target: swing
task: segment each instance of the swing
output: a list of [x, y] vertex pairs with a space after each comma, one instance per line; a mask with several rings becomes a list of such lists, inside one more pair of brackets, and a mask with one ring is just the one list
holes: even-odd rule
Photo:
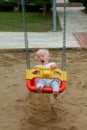
[[[27, 65], [26, 74], [26, 85], [28, 89], [29, 90], [35, 92], [37, 92], [37, 89], [35, 85], [35, 78], [41, 78], [56, 79], [60, 80], [60, 88], [59, 92], [63, 92], [65, 90], [66, 86], [67, 77], [66, 64], [66, 39], [65, 41], [66, 35], [66, 25], [65, 27], [66, 19], [66, 1], [63, 3], [65, 3], [64, 10], [64, 28], [63, 43], [63, 47], [62, 51], [63, 49], [62, 53], [63, 51], [62, 55], [63, 53], [62, 58], [63, 56], [62, 61], [62, 70], [58, 69], [44, 68], [46, 67], [41, 66], [40, 68], [36, 69], [30, 69], [30, 65], [29, 54], [28, 42], [27, 31], [26, 22], [25, 13], [25, 9], [24, 0], [21, 0], [22, 10], [23, 19], [24, 35], [25, 42], [26, 58]], [[42, 90], [43, 93], [52, 93], [53, 91], [51, 87], [45, 86], [44, 87]], [[38, 72], [37, 74], [34, 72]], [[54, 74], [57, 73], [57, 75]]]
[[[65, 91], [64, 90], [66, 86], [67, 76], [67, 72], [65, 71], [61, 71], [60, 69], [56, 69], [46, 68], [42, 66], [40, 68], [36, 69], [26, 70], [26, 75], [27, 83], [26, 81], [27, 85], [27, 88], [32, 91], [37, 92], [37, 90], [35, 86], [35, 78], [44, 78], [57, 79], [61, 81], [60, 84], [60, 91], [59, 92]], [[52, 88], [50, 87], [45, 86], [42, 91], [43, 92], [48, 93], [52, 93]], [[36, 75], [35, 72], [38, 72]], [[57, 74], [59, 75], [55, 75], [55, 73]]]

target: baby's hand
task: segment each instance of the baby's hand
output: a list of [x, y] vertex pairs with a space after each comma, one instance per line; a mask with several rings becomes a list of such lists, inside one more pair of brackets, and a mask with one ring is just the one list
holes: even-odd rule
[[34, 69], [38, 69], [39, 67], [38, 66], [34, 66]]
[[37, 69], [40, 67], [36, 66], [32, 67], [36, 70], [32, 73], [34, 74], [38, 74], [39, 73]]
[[56, 69], [56, 65], [51, 65], [50, 68], [52, 69]]

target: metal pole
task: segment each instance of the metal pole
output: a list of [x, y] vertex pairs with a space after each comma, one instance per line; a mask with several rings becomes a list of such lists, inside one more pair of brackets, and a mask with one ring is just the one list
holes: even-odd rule
[[53, 32], [56, 32], [57, 30], [56, 23], [57, 19], [56, 14], [57, 16], [56, 7], [56, 0], [53, 0]]

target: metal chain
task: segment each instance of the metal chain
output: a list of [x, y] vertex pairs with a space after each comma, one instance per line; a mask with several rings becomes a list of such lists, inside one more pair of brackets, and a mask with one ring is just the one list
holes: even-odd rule
[[26, 56], [27, 69], [30, 69], [30, 58], [29, 54], [28, 41], [27, 29], [26, 20], [25, 11], [25, 7], [24, 0], [21, 0], [22, 14], [23, 19], [23, 23], [24, 35], [25, 46]]
[[64, 17], [63, 30], [63, 42], [62, 55], [62, 70], [65, 71], [66, 71], [66, 0], [64, 0]]

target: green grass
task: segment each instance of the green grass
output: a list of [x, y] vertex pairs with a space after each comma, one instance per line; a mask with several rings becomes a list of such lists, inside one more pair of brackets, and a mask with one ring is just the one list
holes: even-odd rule
[[87, 14], [87, 10], [86, 8], [83, 12], [86, 14]]
[[[52, 31], [53, 27], [52, 18], [52, 12], [48, 12], [45, 18], [43, 16], [41, 12], [37, 13], [35, 13], [27, 12], [26, 15], [27, 31], [32, 32], [45, 32]], [[13, 32], [22, 32], [23, 30], [23, 24], [22, 17], [22, 13], [18, 12], [0, 12], [0, 31], [4, 31], [8, 32], [12, 31]], [[61, 27], [58, 19], [57, 24], [58, 30], [61, 30]]]

